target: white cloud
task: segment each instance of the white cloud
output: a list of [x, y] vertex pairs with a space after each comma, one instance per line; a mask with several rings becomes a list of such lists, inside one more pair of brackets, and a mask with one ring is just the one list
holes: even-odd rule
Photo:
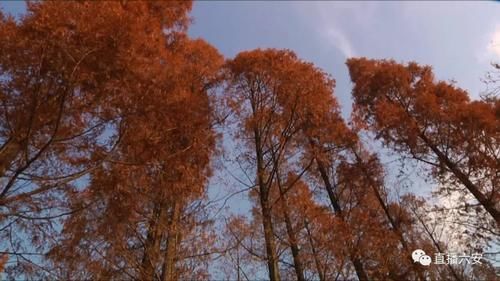
[[[330, 9], [324, 9], [326, 8], [319, 5], [316, 7], [318, 12], [320, 16], [319, 18], [321, 22], [319, 23], [320, 31], [326, 41], [330, 44], [336, 48], [347, 58], [353, 57], [355, 54], [355, 52], [350, 41], [343, 30], [341, 29], [339, 24], [333, 20], [335, 18], [332, 14]], [[347, 10], [343, 12], [348, 12]]]
[[351, 43], [346, 36], [340, 29], [336, 28], [333, 26], [327, 26], [325, 29], [326, 32], [324, 33], [327, 41], [341, 51], [343, 55], [347, 58], [353, 57], [355, 54], [355, 52], [351, 44]]
[[351, 41], [342, 27], [340, 23], [336, 18], [340, 15], [344, 16], [347, 14], [352, 15], [351, 20], [357, 23], [362, 22], [362, 18], [359, 18], [357, 10], [355, 9], [357, 6], [350, 3], [329, 3], [321, 2], [307, 3], [301, 2], [295, 6], [305, 21], [312, 25], [315, 31], [319, 36], [323, 40], [330, 46], [332, 46], [338, 50], [347, 58], [354, 57], [356, 53]]

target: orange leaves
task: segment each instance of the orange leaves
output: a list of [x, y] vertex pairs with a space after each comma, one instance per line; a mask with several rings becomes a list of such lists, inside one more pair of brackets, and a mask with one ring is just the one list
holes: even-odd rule
[[[58, 262], [58, 272], [64, 272], [64, 279], [79, 279], [83, 276], [92, 276], [97, 279], [112, 275], [115, 267], [100, 259], [87, 261], [80, 256], [94, 256], [105, 252], [117, 264], [140, 265], [133, 270], [124, 270], [121, 274], [136, 274], [142, 271], [138, 243], [151, 236], [152, 241], [142, 253], [161, 253], [160, 249], [148, 250], [164, 244], [168, 234], [174, 250], [182, 245], [181, 230], [162, 225], [167, 218], [182, 225], [182, 234], [187, 238], [198, 230], [202, 208], [189, 205], [206, 197], [206, 184], [211, 173], [210, 161], [215, 149], [216, 136], [212, 127], [213, 117], [211, 92], [221, 79], [220, 70], [224, 60], [217, 50], [201, 39], [191, 40], [186, 33], [192, 1], [156, 2], [151, 1], [109, 2], [76, 1], [72, 2], [30, 2], [26, 16], [17, 22], [1, 17], [0, 36], [10, 39], [0, 46], [0, 76], [7, 78], [0, 80], [0, 98], [3, 104], [9, 104], [9, 109], [0, 120], [0, 136], [3, 141], [12, 140], [13, 153], [0, 152], [1, 174], [8, 168], [12, 184], [0, 185], [0, 197], [23, 195], [35, 210], [59, 210], [58, 202], [71, 211], [65, 222], [61, 240], [52, 251], [51, 259]], [[40, 206], [29, 200], [32, 194], [38, 194], [46, 205]], [[82, 191], [73, 189], [66, 179], [79, 180]], [[153, 268], [162, 268], [163, 257], [149, 257], [158, 262]], [[174, 209], [184, 212], [190, 207], [189, 214], [172, 214]], [[176, 253], [169, 252], [171, 261]], [[49, 183], [55, 187], [45, 189]], [[20, 173], [26, 174], [20, 181]], [[132, 244], [136, 249], [128, 251]]]
[[[436, 83], [429, 67], [421, 67], [415, 63], [411, 63], [405, 66], [386, 60], [379, 61], [363, 59], [350, 59], [347, 63], [351, 74], [351, 78], [354, 83], [353, 95], [355, 99], [356, 110], [354, 114], [362, 116], [366, 123], [380, 131], [388, 130], [392, 127], [397, 127], [398, 122], [404, 124], [399, 129], [395, 128], [394, 133], [403, 135], [425, 131], [430, 126], [441, 123], [451, 122], [455, 116], [461, 112], [468, 102], [467, 94], [462, 90], [443, 82]], [[408, 130], [407, 126], [413, 127]]]
[[264, 126], [270, 122], [282, 130], [287, 126], [293, 126], [294, 130], [308, 130], [310, 135], [320, 135], [318, 131], [327, 126], [337, 126], [339, 118], [338, 105], [332, 94], [335, 81], [325, 73], [311, 64], [298, 59], [293, 52], [286, 50], [282, 51], [273, 49], [263, 50], [258, 49], [253, 51], [241, 52], [235, 59], [228, 61], [227, 66], [230, 97], [228, 103], [234, 110], [236, 114], [253, 115], [248, 120], [247, 129]]
[[[360, 117], [372, 131], [390, 147], [404, 154], [431, 165], [434, 169], [434, 174], [443, 184], [454, 184], [459, 183], [465, 186], [492, 216], [497, 223], [500, 221], [500, 211], [489, 198], [497, 198], [499, 190], [495, 187], [497, 179], [493, 171], [498, 169], [497, 164], [487, 164], [498, 160], [497, 153], [498, 141], [497, 126], [491, 101], [486, 100], [471, 102], [466, 92], [448, 83], [434, 80], [430, 67], [422, 67], [410, 62], [407, 66], [384, 60], [379, 61], [362, 58], [348, 60], [347, 64], [349, 68], [352, 80], [355, 84], [353, 91], [356, 106], [354, 114]], [[447, 179], [441, 175], [447, 173], [453, 177]]]

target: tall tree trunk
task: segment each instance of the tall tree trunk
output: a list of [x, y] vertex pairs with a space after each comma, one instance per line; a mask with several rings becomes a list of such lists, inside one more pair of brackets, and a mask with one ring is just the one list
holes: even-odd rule
[[369, 182], [371, 187], [378, 202], [391, 226], [391, 229], [396, 235], [399, 239], [403, 248], [407, 254], [408, 260], [409, 258], [410, 263], [417, 274], [420, 280], [425, 280], [425, 277], [421, 269], [416, 263], [414, 263], [411, 257], [411, 249], [408, 248], [408, 244], [404, 238], [403, 234], [398, 223], [396, 223], [394, 219], [390, 213], [389, 209], [381, 194], [377, 187], [378, 185], [375, 183], [368, 170], [364, 165], [364, 163], [362, 159], [357, 152], [353, 150], [357, 162], [361, 165], [362, 173], [366, 178]]
[[261, 195], [260, 198], [262, 209], [262, 216], [265, 242], [269, 275], [271, 281], [276, 281], [281, 280], [279, 270], [277, 258], [276, 253], [276, 246], [274, 238], [274, 233], [273, 229], [271, 211], [268, 200]]
[[325, 278], [322, 266], [317, 253], [316, 248], [312, 234], [310, 230], [308, 221], [306, 220], [305, 219], [304, 223], [308, 238], [309, 243], [311, 247], [311, 249], [313, 256], [318, 275], [320, 281], [325, 281]]
[[147, 237], [145, 242], [143, 259], [142, 260], [140, 278], [142, 280], [154, 280], [156, 274], [155, 270], [157, 261], [158, 261], [160, 241], [161, 241], [161, 228], [160, 226], [162, 214], [163, 209], [160, 203], [156, 203], [154, 207], [148, 228]]
[[266, 250], [267, 259], [270, 281], [276, 281], [280, 280], [280, 276], [276, 251], [276, 247], [274, 238], [274, 234], [272, 222], [271, 209], [269, 205], [269, 188], [272, 184], [269, 182], [265, 183], [264, 176], [265, 172], [263, 154], [259, 132], [255, 129], [254, 134], [256, 151], [257, 169], [257, 178], [259, 189], [259, 194], [262, 212], [262, 217]]
[[166, 244], [166, 247], [162, 269], [161, 281], [171, 281], [176, 280], [175, 267], [175, 261], [176, 251], [178, 244], [178, 235], [179, 237], [178, 225], [180, 217], [180, 210], [181, 210], [179, 202], [173, 202], [173, 210], [169, 216], [168, 227], [168, 232]]
[[392, 231], [397, 235], [400, 241], [402, 246], [406, 253], [412, 267], [418, 275], [419, 280], [425, 280], [425, 277], [423, 273], [421, 268], [415, 263], [411, 257], [411, 249], [408, 248], [408, 245], [399, 227], [399, 224], [396, 223], [392, 217], [387, 206], [377, 188], [372, 184], [372, 188], [376, 196], [378, 201], [381, 206], [391, 226]]
[[[318, 166], [318, 169], [325, 185], [330, 200], [335, 212], [341, 220], [344, 220], [343, 214], [337, 199], [335, 195], [333, 190], [334, 190], [333, 186], [330, 181], [327, 171], [324, 165], [321, 160], [315, 159]], [[357, 276], [360, 281], [367, 281], [368, 277], [361, 262], [359, 258], [355, 256], [351, 256], [351, 261], [353, 264]]]
[[305, 281], [303, 270], [303, 265], [299, 253], [299, 249], [295, 232], [292, 225], [289, 214], [289, 209], [288, 202], [280, 181], [278, 176], [278, 184], [283, 212], [289, 242], [293, 258], [294, 263], [294, 267], [298, 281]]
[[237, 252], [236, 260], [237, 266], [236, 265], [237, 276], [237, 281], [241, 281], [240, 272], [240, 260], [239, 249], [238, 247]]

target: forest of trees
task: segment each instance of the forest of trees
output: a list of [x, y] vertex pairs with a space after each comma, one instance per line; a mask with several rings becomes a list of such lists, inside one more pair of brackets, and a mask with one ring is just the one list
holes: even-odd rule
[[[352, 83], [353, 111], [348, 121], [343, 118], [334, 91], [335, 79], [312, 63], [302, 60], [292, 50], [264, 49], [242, 51], [233, 58], [225, 58], [205, 40], [188, 37], [192, 2], [108, 1], [45, 1], [28, 3], [26, 13], [18, 19], [0, 11], [0, 268], [0, 279], [85, 280], [315, 280], [496, 280], [500, 242], [500, 66], [494, 64], [487, 79], [489, 92], [474, 100], [454, 83], [436, 80], [430, 66], [364, 58], [349, 58], [346, 63]], [[481, 262], [423, 266], [412, 259], [414, 249], [421, 249], [434, 259], [435, 253], [482, 254]], [[246, 215], [215, 205], [209, 190], [215, 189], [227, 203], [235, 194], [247, 195], [251, 209]], [[237, 186], [228, 187], [213, 181], [214, 175], [229, 164], [237, 168]], [[429, 198], [418, 195], [419, 185], [404, 179], [408, 170], [416, 170], [435, 190]], [[389, 180], [389, 175], [399, 173], [400, 186]], [[443, 197], [455, 202], [452, 206], [441, 204]], [[389, 153], [392, 165], [385, 164]]]

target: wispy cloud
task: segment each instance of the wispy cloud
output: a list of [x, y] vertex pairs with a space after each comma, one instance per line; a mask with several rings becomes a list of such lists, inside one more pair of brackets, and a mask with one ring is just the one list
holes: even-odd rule
[[359, 19], [355, 17], [356, 13], [352, 13], [355, 6], [336, 3], [319, 3], [315, 2], [313, 3], [310, 2], [306, 3], [302, 3], [295, 5], [301, 16], [313, 27], [314, 31], [319, 37], [319, 38], [325, 42], [327, 46], [336, 48], [344, 57], [349, 58], [355, 56], [356, 52], [346, 30], [345, 31], [340, 22], [336, 20], [339, 15], [345, 16], [347, 14], [353, 14], [352, 21], [358, 21]]
[[341, 29], [340, 25], [333, 20], [331, 15], [328, 15], [327, 10], [323, 7], [317, 6], [318, 11], [320, 16], [319, 18], [320, 22], [318, 26], [322, 35], [326, 41], [337, 49], [347, 58], [355, 56], [355, 51], [353, 47], [351, 42], [345, 32]]
[[355, 52], [353, 48], [351, 43], [345, 34], [340, 29], [333, 26], [325, 26], [324, 35], [326, 40], [332, 45], [342, 52], [343, 55], [347, 58], [349, 58], [355, 56]]

